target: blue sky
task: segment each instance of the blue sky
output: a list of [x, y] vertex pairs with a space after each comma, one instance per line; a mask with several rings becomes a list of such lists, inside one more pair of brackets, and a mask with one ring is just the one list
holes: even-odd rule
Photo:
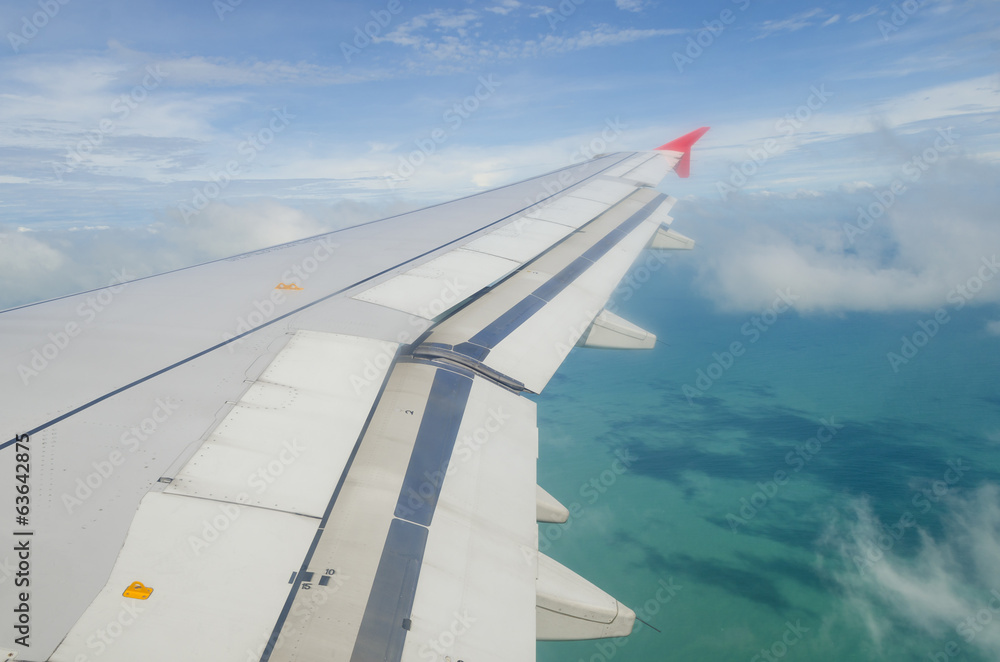
[[[699, 287], [722, 308], [753, 309], [790, 278], [809, 289], [805, 311], [932, 309], [998, 239], [995, 219], [1000, 97], [1000, 13], [995, 2], [930, 0], [904, 3], [840, 2], [823, 5], [745, 0], [698, 4], [630, 0], [467, 2], [273, 3], [227, 0], [170, 3], [36, 0], [0, 3], [0, 274], [22, 300], [104, 284], [114, 269], [157, 271], [409, 209], [551, 170], [600, 150], [647, 149], [704, 124], [714, 127], [698, 146], [691, 180], [669, 179], [660, 187], [682, 199], [701, 227], [685, 229], [708, 246]], [[861, 236], [845, 228], [896, 179], [907, 187]], [[976, 302], [996, 301], [995, 287]]]

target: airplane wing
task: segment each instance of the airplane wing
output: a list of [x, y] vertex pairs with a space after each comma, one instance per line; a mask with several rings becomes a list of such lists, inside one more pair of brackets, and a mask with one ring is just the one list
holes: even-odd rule
[[0, 468], [9, 518], [0, 531], [0, 608], [15, 620], [0, 640], [0, 657], [29, 661], [205, 660], [241, 662], [300, 660], [534, 660], [536, 639], [583, 639], [626, 635], [636, 614], [597, 587], [538, 552], [538, 522], [565, 522], [569, 512], [536, 484], [537, 438], [535, 404], [524, 395], [541, 392], [572, 347], [651, 348], [656, 337], [604, 309], [615, 287], [643, 249], [691, 248], [691, 241], [668, 228], [673, 199], [652, 189], [673, 168], [686, 177], [691, 147], [706, 128], [651, 151], [612, 154], [453, 202], [254, 252], [0, 313]]

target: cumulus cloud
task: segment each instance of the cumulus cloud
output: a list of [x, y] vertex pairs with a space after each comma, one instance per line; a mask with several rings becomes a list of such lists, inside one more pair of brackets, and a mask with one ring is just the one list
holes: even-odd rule
[[[913, 512], [913, 524], [900, 526], [899, 521], [881, 522], [867, 501], [855, 502], [851, 513], [839, 530], [830, 529], [824, 542], [840, 556], [844, 569], [836, 578], [844, 590], [845, 604], [852, 616], [863, 620], [874, 642], [879, 645], [900, 634], [900, 628], [916, 628], [940, 642], [942, 650], [948, 641], [965, 651], [973, 651], [993, 659], [1000, 657], [1000, 545], [1000, 487], [986, 484], [966, 498], [947, 496], [934, 507], [939, 508], [944, 526], [943, 534], [935, 537], [921, 527]], [[916, 553], [900, 553], [904, 536], [917, 536], [919, 541]]]
[[[692, 234], [701, 240], [705, 259], [699, 260], [699, 285], [722, 309], [753, 311], [773, 299], [775, 290], [790, 289], [801, 297], [797, 307], [800, 312], [827, 313], [949, 309], [1000, 302], [1000, 274], [996, 273], [1000, 250], [1000, 226], [994, 210], [1000, 205], [1000, 192], [995, 187], [1000, 167], [955, 154], [942, 156], [913, 182], [892, 171], [886, 173], [887, 178], [875, 183], [851, 181], [832, 191], [780, 195], [755, 193], [732, 196], [725, 203], [695, 202], [690, 208]], [[905, 190], [890, 191], [894, 180], [905, 186]], [[871, 150], [885, 150], [885, 144], [877, 144]]]
[[60, 272], [66, 267], [67, 260], [63, 253], [32, 233], [12, 228], [0, 228], [0, 281], [5, 283], [5, 293], [10, 300], [23, 302], [45, 297], [60, 278], [53, 275]]

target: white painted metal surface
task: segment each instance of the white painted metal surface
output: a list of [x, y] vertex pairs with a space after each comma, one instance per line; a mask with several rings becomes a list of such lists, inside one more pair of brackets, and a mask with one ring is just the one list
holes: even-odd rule
[[672, 223], [673, 219], [669, 214], [678, 200], [669, 194], [661, 205], [650, 217], [650, 221], [663, 225], [668, 226]]
[[[642, 164], [622, 175], [624, 179], [632, 180], [646, 186], [656, 187], [671, 170], [676, 162], [679, 158], [679, 153], [673, 152], [656, 152], [652, 157]], [[678, 154], [676, 158], [672, 155]]]
[[[152, 493], [144, 498], [107, 584], [50, 659], [54, 662], [78, 662], [95, 658], [105, 662], [165, 662], [179, 660], [212, 660], [218, 662], [245, 662], [249, 653], [260, 648], [281, 609], [288, 590], [290, 573], [296, 570], [315, 533], [317, 520], [290, 514], [175, 495]], [[122, 593], [136, 581], [153, 590], [146, 600], [127, 598]]]
[[641, 152], [635, 154], [624, 161], [612, 167], [605, 172], [606, 176], [618, 178], [623, 177], [627, 173], [650, 159], [654, 154], [650, 152]]
[[355, 445], [397, 349], [397, 344], [362, 338], [303, 331], [293, 337], [168, 486], [166, 492], [254, 506], [321, 517]]
[[535, 514], [535, 469], [537, 457], [537, 429], [534, 403], [481, 379], [475, 380], [429, 535], [413, 608], [413, 624], [401, 658], [406, 661], [441, 659], [503, 662], [534, 659], [535, 646], [536, 563], [537, 533]]
[[539, 486], [536, 486], [536, 519], [538, 522], [553, 523], [565, 523], [569, 517], [569, 510], [549, 493]]
[[650, 243], [650, 247], [654, 249], [671, 250], [689, 250], [694, 248], [695, 241], [673, 230], [669, 230], [661, 227]]
[[539, 640], [577, 640], [625, 636], [631, 633], [635, 620], [634, 612], [603, 591], [569, 569], [543, 554], [538, 555], [537, 604], [537, 636]]
[[622, 318], [607, 310], [603, 310], [594, 320], [590, 326], [580, 339], [577, 345], [583, 347], [613, 349], [651, 349], [655, 347], [656, 339], [655, 335]]
[[631, 183], [618, 180], [599, 178], [573, 190], [572, 196], [592, 200], [612, 205], [616, 204], [635, 191], [637, 187]]
[[466, 245], [465, 249], [489, 254], [513, 260], [522, 264], [529, 261], [572, 232], [573, 228], [568, 226], [523, 216], [499, 229], [484, 235]]
[[354, 298], [402, 311], [429, 320], [439, 316], [517, 268], [521, 264], [513, 260], [459, 248], [444, 254], [431, 261], [409, 270], [383, 283], [355, 295]]
[[557, 199], [554, 203], [531, 210], [528, 216], [534, 218], [561, 224], [576, 229], [589, 222], [609, 208], [610, 204], [572, 196], [567, 196]]
[[[316, 580], [308, 590], [298, 590], [281, 630], [283, 643], [272, 652], [269, 662], [303, 662], [321, 659], [350, 660], [360, 628], [409, 460], [435, 376], [435, 369], [426, 365], [402, 364], [394, 367], [352, 466], [308, 565]], [[326, 586], [319, 586], [316, 581], [331, 571], [332, 581]]]

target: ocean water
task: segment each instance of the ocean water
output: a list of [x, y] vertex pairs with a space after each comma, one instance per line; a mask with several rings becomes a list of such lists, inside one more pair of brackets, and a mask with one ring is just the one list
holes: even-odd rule
[[[657, 334], [662, 342], [651, 352], [575, 350], [538, 400], [540, 437], [539, 483], [576, 513], [567, 524], [540, 527], [540, 549], [632, 607], [658, 632], [641, 624], [626, 640], [538, 643], [539, 661], [666, 660], [736, 661], [777, 660], [1000, 660], [1000, 601], [989, 602], [1000, 587], [1000, 505], [991, 485], [1000, 485], [1000, 339], [984, 331], [993, 310], [966, 306], [895, 372], [887, 359], [929, 314], [802, 316], [793, 311], [780, 314], [755, 341], [741, 330], [753, 315], [720, 313], [696, 291], [689, 261], [675, 260], [618, 306], [618, 313]], [[686, 398], [683, 385], [696, 386], [699, 369], [716, 378], [699, 396]], [[722, 354], [736, 340], [745, 350], [730, 362]]]

